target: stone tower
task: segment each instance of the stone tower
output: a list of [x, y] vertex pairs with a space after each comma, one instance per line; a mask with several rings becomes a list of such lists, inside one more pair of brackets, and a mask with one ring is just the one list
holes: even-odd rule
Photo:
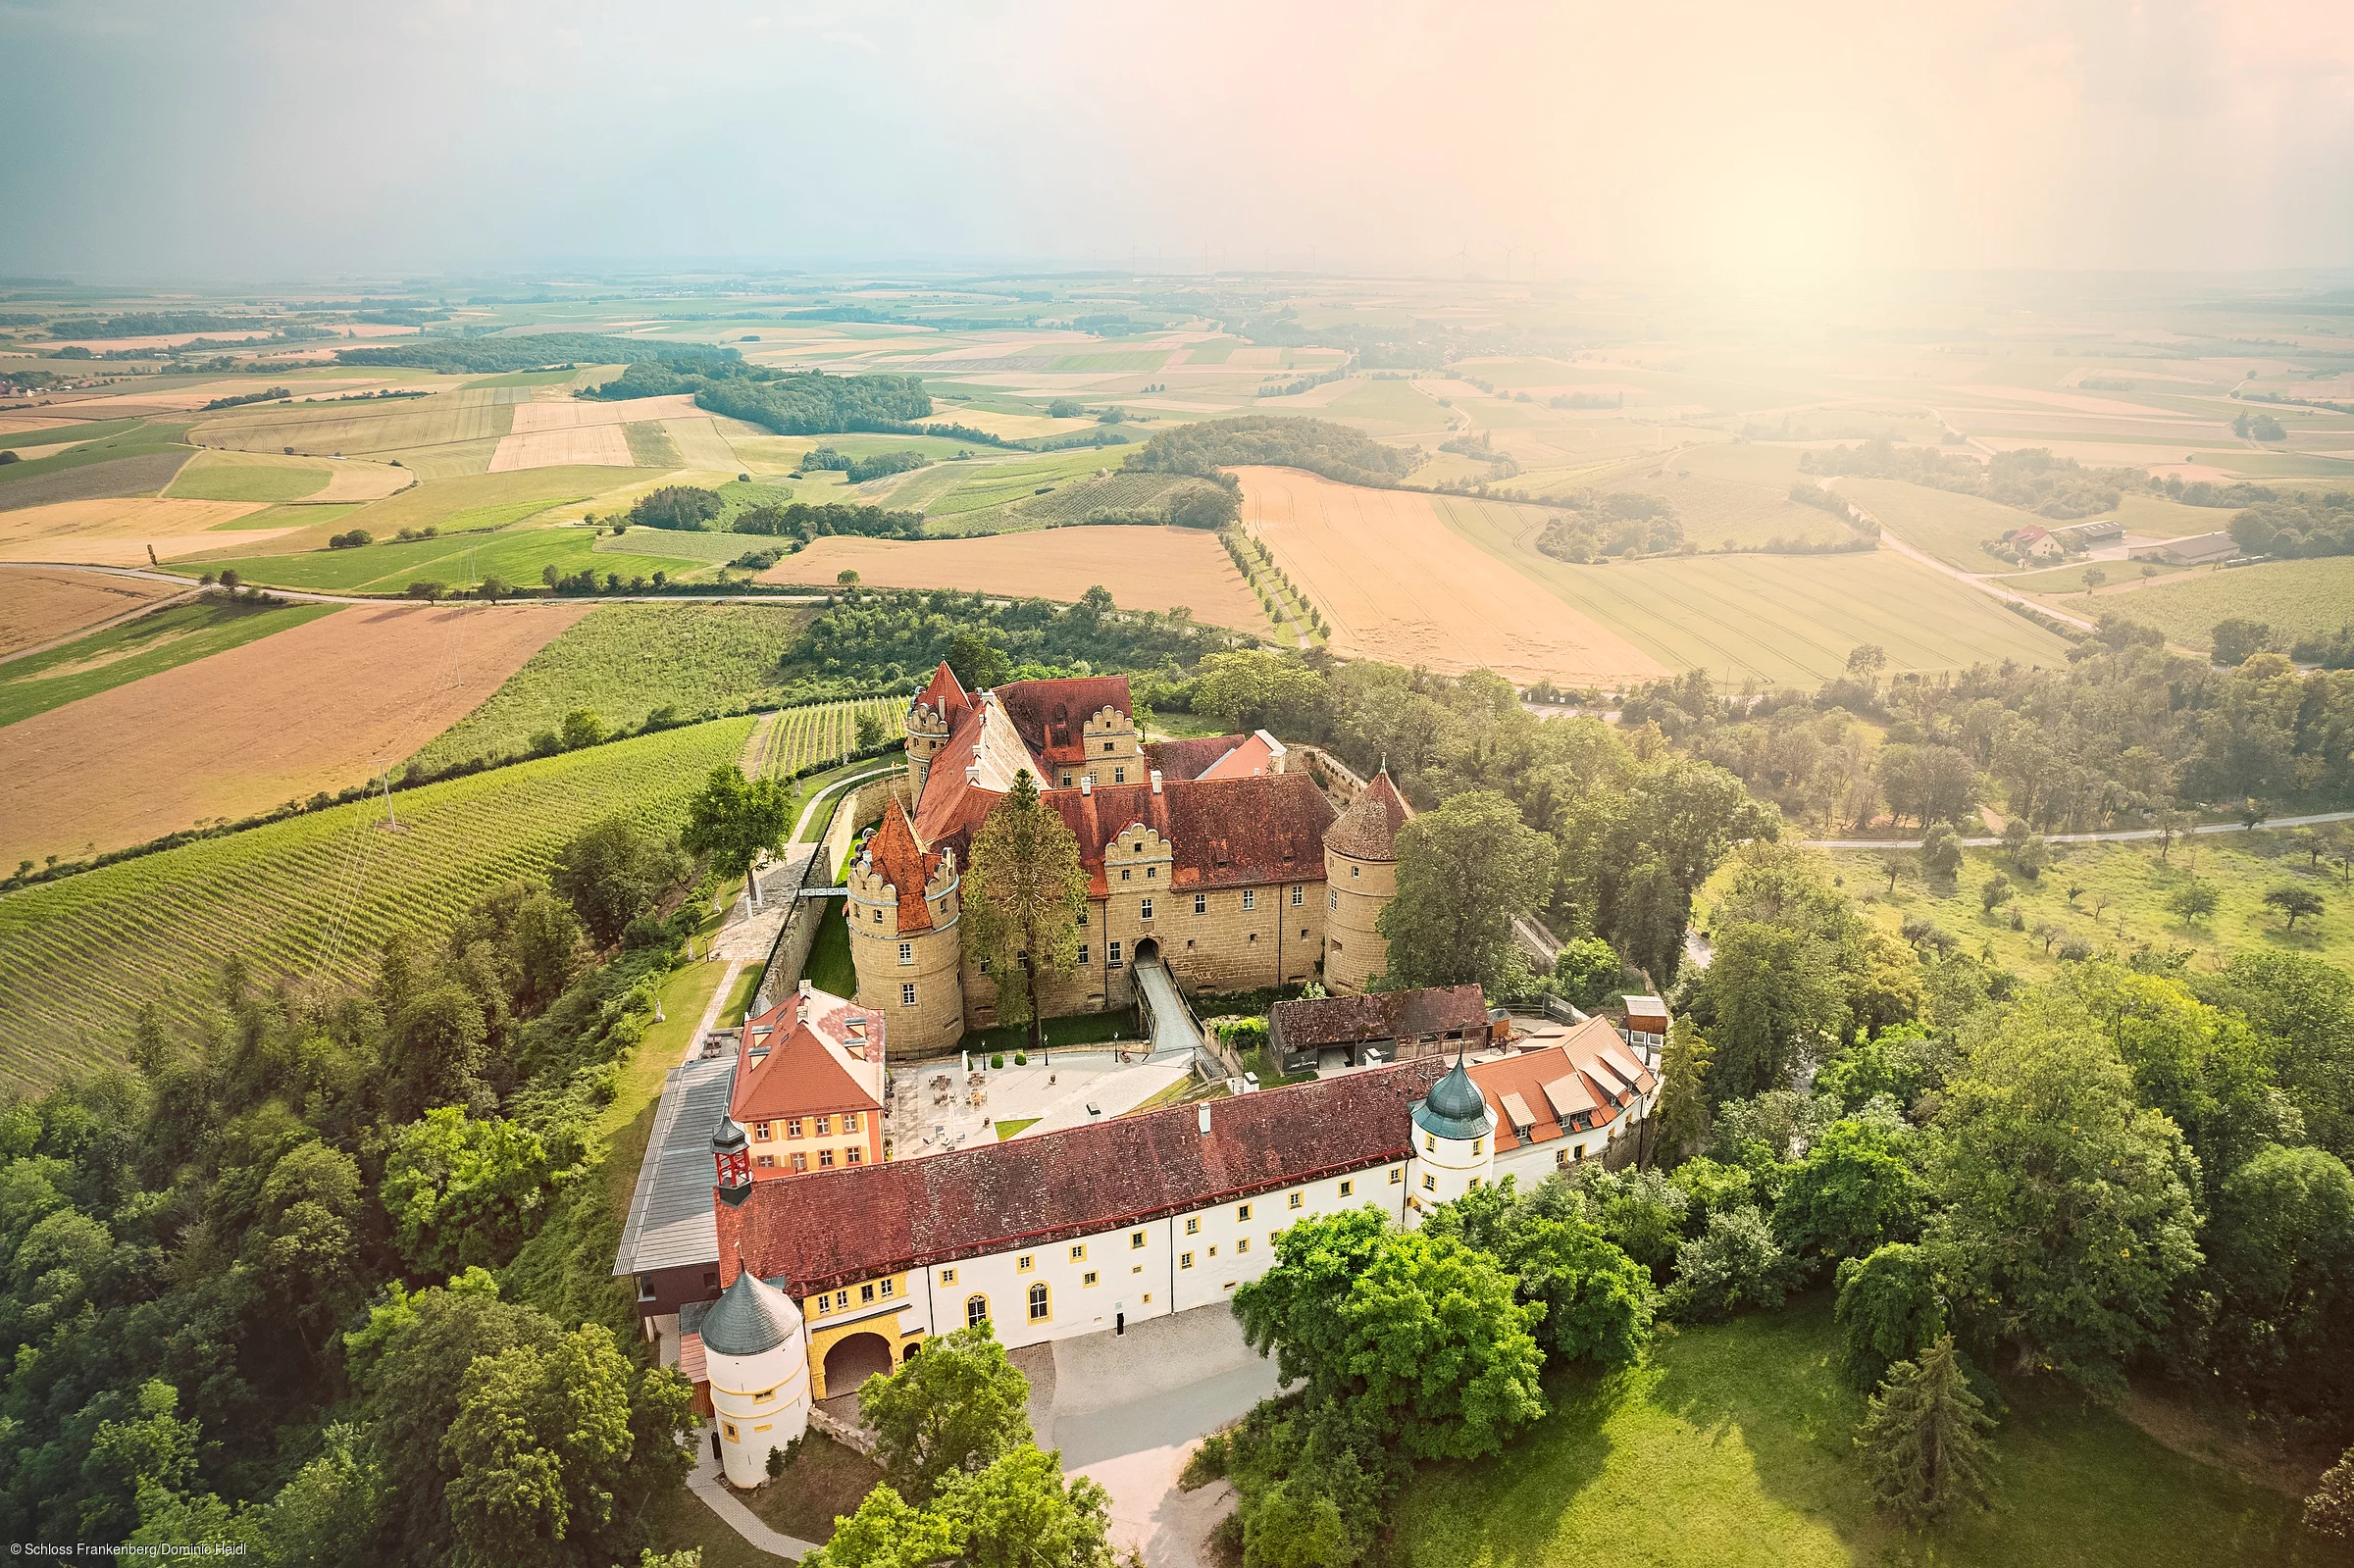
[[920, 848], [904, 808], [895, 798], [848, 877], [845, 916], [857, 981], [857, 1002], [884, 1014], [891, 1042], [898, 1050], [914, 1053], [953, 1048], [965, 1030], [965, 1011], [961, 981], [960, 882], [953, 850], [927, 853]]
[[766, 1481], [769, 1455], [805, 1435], [810, 1415], [810, 1386], [805, 1329], [799, 1309], [787, 1294], [744, 1269], [706, 1314], [699, 1327], [713, 1407], [720, 1431], [723, 1471], [731, 1485], [746, 1490]]
[[1384, 768], [1324, 833], [1327, 896], [1324, 985], [1333, 994], [1359, 994], [1387, 968], [1387, 942], [1376, 928], [1377, 918], [1396, 893], [1396, 835], [1410, 814]]
[[1495, 1118], [1459, 1056], [1455, 1066], [1412, 1110], [1414, 1148], [1408, 1210], [1416, 1214], [1462, 1196], [1464, 1192], [1493, 1179]]
[[938, 667], [925, 690], [916, 696], [905, 717], [907, 799], [919, 804], [935, 759], [948, 740], [955, 713], [971, 704], [950, 667], [944, 662]]

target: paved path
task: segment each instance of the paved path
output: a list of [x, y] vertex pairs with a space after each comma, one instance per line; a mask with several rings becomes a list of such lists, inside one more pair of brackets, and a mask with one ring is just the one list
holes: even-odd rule
[[798, 1560], [819, 1549], [819, 1543], [788, 1536], [771, 1529], [732, 1492], [725, 1481], [719, 1461], [712, 1457], [707, 1434], [698, 1432], [696, 1446], [696, 1467], [688, 1480], [689, 1489], [754, 1548], [787, 1558]]
[[1135, 964], [1134, 978], [1146, 1000], [1152, 1024], [1152, 1055], [1155, 1059], [1182, 1054], [1189, 1057], [1203, 1045], [1201, 1032], [1164, 965], [1157, 958]]
[[[2159, 830], [2147, 829], [2045, 835], [2048, 843], [2082, 843], [2156, 839], [2163, 835]], [[1922, 840], [1831, 839], [1803, 841], [1806, 847], [1868, 850], [1877, 849], [1919, 849]], [[2258, 827], [2277, 830], [2354, 820], [2354, 811], [2334, 812], [2269, 819]], [[2226, 823], [2196, 826], [2186, 832], [2201, 835], [2250, 832], [2243, 824]], [[2005, 842], [1998, 836], [1964, 837], [1959, 841], [1966, 847], [1992, 847]]]

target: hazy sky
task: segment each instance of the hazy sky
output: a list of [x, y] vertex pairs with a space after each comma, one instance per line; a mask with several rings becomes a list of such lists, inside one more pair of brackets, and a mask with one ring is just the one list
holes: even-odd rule
[[10, 126], [0, 166], [0, 269], [117, 276], [252, 276], [680, 262], [799, 266], [1026, 262], [1184, 267], [1321, 264], [1502, 274], [1609, 267], [2259, 268], [2354, 265], [2354, 0], [1967, 0], [1944, 6], [1811, 0], [1518, 5], [1304, 0], [881, 3], [246, 3], [0, 0], [0, 95]]

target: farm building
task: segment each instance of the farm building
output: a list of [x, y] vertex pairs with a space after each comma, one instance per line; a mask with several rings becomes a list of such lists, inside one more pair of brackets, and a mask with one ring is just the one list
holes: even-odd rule
[[1491, 1015], [1478, 985], [1275, 1002], [1269, 1013], [1269, 1046], [1285, 1073], [1316, 1070], [1326, 1052], [1335, 1053], [1334, 1065], [1359, 1066], [1369, 1060], [1404, 1061], [1452, 1053], [1468, 1043], [1475, 1048], [1484, 1046], [1509, 1027], [1499, 1016]]
[[2134, 548], [2129, 552], [2132, 559], [2186, 566], [2206, 564], [2227, 559], [2240, 553], [2237, 541], [2227, 532], [2219, 531], [2175, 538]]

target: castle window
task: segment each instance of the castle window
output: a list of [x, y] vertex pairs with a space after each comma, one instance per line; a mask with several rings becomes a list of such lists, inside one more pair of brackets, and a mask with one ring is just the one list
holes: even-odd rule
[[956, 1273], [955, 1268], [946, 1268], [941, 1271], [939, 1284], [945, 1285], [951, 1285], [955, 1283]]
[[1032, 1285], [1028, 1293], [1028, 1317], [1031, 1322], [1041, 1322], [1049, 1319], [1050, 1308], [1050, 1296], [1049, 1288], [1044, 1282]]
[[1153, 901], [1151, 897], [1148, 896], [1141, 900], [1140, 918], [1148, 921], [1152, 918], [1153, 910]]
[[967, 1298], [965, 1306], [968, 1327], [975, 1327], [989, 1319], [987, 1298], [979, 1293]]
[[1252, 1205], [1248, 1203], [1238, 1204], [1237, 1222], [1248, 1222], [1252, 1216]]
[[1206, 893], [1197, 892], [1194, 896], [1194, 906], [1193, 913], [1199, 916], [1206, 913]]
[[879, 907], [873, 911], [873, 923], [878, 924], [883, 924], [883, 915], [882, 911]]
[[1146, 868], [1148, 880], [1156, 880], [1157, 866], [1149, 866]]
[[768, 1121], [755, 1121], [753, 1131], [754, 1138], [760, 1140], [769, 1140], [773, 1138], [772, 1123]]
[[1022, 1254], [1017, 1257], [1017, 1272], [1030, 1272], [1034, 1269], [1035, 1263], [1034, 1254]]
[[1089, 923], [1089, 919], [1087, 911], [1083, 909], [1077, 915], [1076, 924], [1078, 928], [1085, 929]]
[[1484, 1137], [1474, 1138], [1474, 1146], [1472, 1152], [1475, 1158], [1481, 1156], [1484, 1151]]
[[876, 1286], [870, 1283], [861, 1286], [861, 1304], [871, 1304], [876, 1298]]
[[755, 1165], [760, 1168], [776, 1168], [776, 1156], [763, 1154], [756, 1157]]
[[1131, 1249], [1142, 1249], [1147, 1243], [1147, 1231], [1139, 1230], [1131, 1233]]
[[1072, 786], [1072, 775], [1065, 773], [1060, 776], [1060, 786], [1064, 788], [1068, 788]]
[[1250, 911], [1255, 908], [1255, 888], [1245, 888], [1242, 893], [1242, 908], [1246, 911]]
[[1084, 1288], [1092, 1288], [1098, 1285], [1099, 1281], [1098, 1271], [1091, 1271], [1084, 1272], [1082, 1282]]
[[803, 1128], [801, 1118], [788, 1118], [786, 1125], [788, 1138], [796, 1139], [803, 1137]]
[[723, 1430], [728, 1441], [739, 1441], [738, 1429], [733, 1422], [722, 1422]]
[[1070, 1246], [1070, 1260], [1075, 1261], [1085, 1261], [1087, 1250], [1085, 1243], [1077, 1243]]
[[1328, 893], [1328, 908], [1337, 911], [1338, 903], [1338, 896], [1337, 889], [1330, 889]]
[[1435, 1191], [1436, 1186], [1435, 1176], [1427, 1174], [1423, 1177], [1423, 1189], [1427, 1191]]
[[1102, 751], [1106, 754], [1111, 753], [1114, 749], [1115, 742], [1106, 739], [1102, 744]]
[[1425, 1151], [1431, 1153], [1435, 1153], [1435, 1135], [1425, 1134]]
[[1122, 868], [1121, 873], [1121, 880], [1126, 881], [1131, 880], [1132, 872], [1132, 868]]
[[1251, 1246], [1251, 1238], [1245, 1237], [1238, 1239], [1235, 1250], [1239, 1254], [1248, 1253]]
[[805, 1173], [808, 1169], [808, 1157], [806, 1153], [796, 1152], [791, 1155], [792, 1169], [797, 1173]]
[[1361, 868], [1354, 865], [1351, 868], [1351, 874], [1353, 879], [1358, 878], [1361, 873]]
[[1295, 1191], [1289, 1194], [1289, 1202], [1288, 1206], [1292, 1209], [1299, 1209], [1304, 1207], [1305, 1194], [1301, 1192]]
[[1082, 966], [1088, 965], [1090, 958], [1090, 948], [1088, 943], [1080, 943], [1077, 950], [1077, 963]]
[[1301, 907], [1304, 902], [1304, 886], [1300, 885], [1293, 885], [1290, 891], [1290, 902], [1293, 907]]
[[1190, 1269], [1194, 1267], [1195, 1254], [1189, 1250], [1181, 1253], [1179, 1263], [1181, 1269]]
[[1125, 784], [1125, 767], [1117, 767], [1114, 771], [1114, 784]]
[[897, 946], [897, 955], [898, 963], [902, 965], [911, 965], [915, 956], [912, 941], [900, 941]]
[[847, 1290], [835, 1291], [834, 1303], [836, 1310], [846, 1310], [849, 1304]]
[[1122, 943], [1118, 940], [1113, 940], [1107, 943], [1107, 961], [1109, 966], [1115, 968], [1122, 966]]
[[1389, 1185], [1402, 1185], [1404, 1178], [1404, 1167], [1392, 1167], [1389, 1173]]
[[822, 1292], [814, 1298], [815, 1311], [820, 1315], [828, 1314], [831, 1310], [830, 1297], [827, 1293]]
[[1339, 1186], [1339, 1195], [1345, 1199], [1353, 1194], [1354, 1181], [1342, 1181]]
[[846, 1133], [854, 1133], [860, 1131], [860, 1113], [854, 1112], [844, 1113], [843, 1124], [843, 1130]]
[[851, 1144], [846, 1149], [846, 1163], [850, 1165], [858, 1165], [863, 1163], [863, 1149], [861, 1145]]
[[830, 1116], [819, 1116], [815, 1118], [814, 1129], [816, 1136], [823, 1137], [828, 1136], [832, 1130]]
[[819, 1151], [818, 1159], [819, 1169], [832, 1169], [835, 1164], [835, 1150], [827, 1148]]
[[1187, 1218], [1185, 1230], [1187, 1235], [1199, 1235], [1201, 1221], [1198, 1215]]
[[888, 1299], [896, 1295], [896, 1283], [894, 1279], [887, 1278], [880, 1283], [880, 1292], [883, 1297]]
[[911, 983], [903, 983], [900, 987], [901, 1006], [906, 1007], [915, 1006], [917, 1001], [917, 992], [916, 986]]

